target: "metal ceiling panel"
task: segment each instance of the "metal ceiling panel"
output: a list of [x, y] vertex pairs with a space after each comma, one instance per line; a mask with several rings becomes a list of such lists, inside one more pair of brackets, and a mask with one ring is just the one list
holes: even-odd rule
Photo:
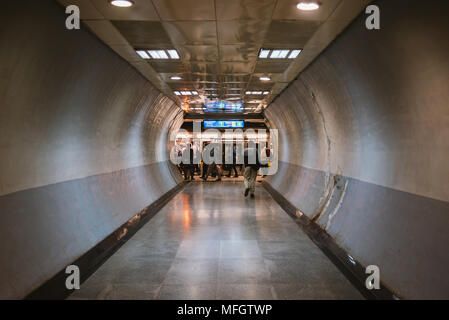
[[87, 27], [99, 38], [105, 43], [109, 45], [127, 45], [128, 42], [122, 35], [114, 26], [110, 21], [106, 20], [86, 20], [84, 22]]
[[218, 50], [216, 46], [211, 46], [199, 45], [195, 46], [189, 45], [185, 45], [183, 46], [177, 46], [176, 48], [184, 61], [199, 62], [214, 62], [218, 61]]
[[255, 62], [256, 61], [250, 61], [246, 62], [224, 62], [220, 63], [221, 70], [221, 74], [246, 74], [250, 73], [254, 70]]
[[232, 83], [246, 83], [250, 80], [250, 76], [249, 74], [247, 75], [221, 75], [220, 77], [221, 83], [231, 84]]
[[262, 44], [264, 40], [265, 32], [267, 31], [270, 24], [270, 20], [236, 20], [232, 21], [218, 21], [218, 33], [219, 41], [220, 45], [229, 44]]
[[162, 20], [167, 21], [181, 21], [202, 20], [200, 21], [209, 20], [215, 20], [215, 13], [214, 0], [152, 0], [152, 1], [158, 12]]
[[220, 60], [223, 62], [235, 62], [254, 61], [257, 59], [260, 48], [259, 46], [249, 45], [222, 45], [219, 47], [220, 55]]
[[154, 21], [122, 21], [116, 20], [111, 22], [134, 48], [138, 49], [142, 48], [173, 48], [171, 41], [165, 30], [160, 22]]
[[187, 71], [183, 63], [179, 61], [175, 61], [157, 60], [151, 59], [153, 60], [147, 60], [148, 62], [153, 68], [156, 72], [161, 73], [183, 73]]
[[181, 83], [168, 83], [168, 86], [174, 91], [180, 91], [189, 90], [189, 91], [193, 90], [197, 90], [197, 88], [190, 82], [183, 82]]
[[219, 83], [219, 76], [215, 74], [192, 74], [192, 81], [194, 81], [196, 83], [212, 84], [216, 84]]
[[134, 5], [128, 8], [121, 8], [113, 6], [106, 0], [89, 0], [92, 4], [106, 19], [111, 20], [121, 20], [156, 21], [160, 20], [158, 15], [151, 1], [145, 0], [133, 0]]
[[167, 31], [170, 35], [172, 42], [177, 45], [217, 45], [217, 40], [216, 21], [177, 21], [175, 22], [162, 22]]
[[[257, 107], [256, 113], [271, 102], [303, 69], [307, 67], [350, 22], [369, 4], [371, 0], [320, 0], [321, 6], [318, 11], [308, 12], [297, 10], [297, 0], [134, 0], [134, 6], [127, 8], [115, 8], [106, 0], [57, 0], [64, 6], [74, 4], [80, 7], [82, 20], [87, 27], [118, 54], [129, 62], [145, 77], [164, 93], [173, 99], [180, 105], [186, 99], [174, 95], [173, 88], [184, 89], [195, 89], [205, 97], [231, 99], [243, 98], [245, 102]], [[139, 49], [173, 49], [177, 50], [180, 56], [180, 60], [145, 60], [135, 53]], [[258, 57], [261, 48], [268, 49], [304, 49], [297, 59], [262, 59]], [[270, 91], [269, 95], [246, 95], [247, 90], [260, 91]], [[270, 76], [272, 81], [266, 82], [260, 81], [259, 76]], [[182, 75], [182, 80], [173, 80], [169, 78], [174, 75]]]
[[219, 65], [215, 63], [192, 62], [190, 63], [186, 63], [186, 67], [190, 70], [190, 72], [198, 74], [219, 74]]
[[268, 32], [266, 35], [264, 43], [264, 47], [281, 48], [303, 48], [311, 37], [318, 29], [321, 23], [317, 21], [277, 21], [273, 20], [271, 24]]
[[305, 11], [297, 10], [296, 5], [301, 1], [297, 0], [278, 0], [274, 12], [273, 16], [273, 20], [291, 20], [314, 21], [324, 21], [328, 19], [335, 9], [341, 2], [347, 0], [320, 0], [320, 6], [319, 10], [313, 11]]
[[257, 73], [282, 73], [286, 71], [293, 61], [289, 59], [260, 59], [259, 61], [258, 59], [254, 72]]
[[221, 21], [226, 20], [270, 20], [275, 6], [276, 0], [216, 0], [217, 16], [217, 20]]
[[250, 91], [256, 90], [254, 91], [260, 90], [264, 91], [269, 90], [267, 91], [271, 90], [274, 84], [274, 82], [262, 82], [257, 78], [253, 77], [248, 85], [247, 89], [245, 90], [252, 90]]

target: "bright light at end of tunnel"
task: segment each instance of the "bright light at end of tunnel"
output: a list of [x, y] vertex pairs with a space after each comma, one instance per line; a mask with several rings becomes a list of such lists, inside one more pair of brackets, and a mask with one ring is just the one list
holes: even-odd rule
[[300, 10], [307, 11], [313, 11], [319, 9], [320, 5], [316, 2], [301, 2], [297, 4], [297, 8]]
[[113, 6], [120, 7], [130, 7], [134, 5], [134, 2], [130, 0], [111, 0], [110, 2]]

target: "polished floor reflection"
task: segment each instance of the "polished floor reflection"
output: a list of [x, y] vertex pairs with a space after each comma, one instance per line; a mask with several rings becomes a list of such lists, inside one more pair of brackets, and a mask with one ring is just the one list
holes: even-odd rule
[[243, 185], [239, 182], [205, 183], [195, 182], [190, 184], [143, 227], [81, 286], [80, 290], [71, 295], [69, 299], [363, 299], [361, 295], [340, 272], [300, 229], [262, 187], [258, 186], [255, 199], [243, 198]]

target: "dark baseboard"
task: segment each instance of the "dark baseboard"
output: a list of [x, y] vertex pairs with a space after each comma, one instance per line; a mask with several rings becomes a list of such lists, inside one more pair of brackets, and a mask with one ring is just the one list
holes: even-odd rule
[[367, 275], [363, 266], [354, 259], [349, 258], [350, 256], [345, 250], [338, 246], [334, 239], [305, 215], [297, 216], [297, 208], [269, 184], [264, 181], [263, 185], [267, 191], [271, 194], [274, 199], [301, 228], [308, 236], [323, 252], [345, 276], [359, 291], [366, 299], [375, 300], [394, 300], [399, 299], [395, 294], [382, 284], [380, 290], [368, 290], [365, 285]]
[[[80, 271], [81, 283], [88, 279], [96, 270], [128, 240], [143, 226], [152, 218], [179, 192], [184, 188], [187, 182], [183, 182], [178, 185], [169, 191], [142, 211], [133, 217], [103, 240], [72, 263], [69, 265], [75, 265], [79, 267]], [[66, 288], [65, 283], [67, 276], [65, 268], [29, 294], [23, 299], [28, 300], [59, 300], [67, 298], [73, 291]]]

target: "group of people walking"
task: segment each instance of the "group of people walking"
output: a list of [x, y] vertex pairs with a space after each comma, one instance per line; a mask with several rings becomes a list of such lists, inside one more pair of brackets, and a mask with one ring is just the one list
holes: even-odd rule
[[[184, 174], [184, 179], [190, 181], [194, 180], [195, 173], [201, 176], [202, 181], [207, 181], [210, 175], [217, 177], [216, 181], [222, 181], [223, 171], [227, 171], [227, 177], [231, 177], [233, 172], [235, 178], [239, 178], [239, 171], [241, 172], [243, 167], [244, 184], [245, 188], [244, 195], [246, 198], [249, 194], [253, 199], [255, 195], [255, 186], [258, 172], [261, 167], [266, 167], [269, 165], [262, 165], [260, 161], [260, 152], [258, 144], [250, 141], [243, 153], [243, 164], [238, 164], [242, 162], [242, 161], [237, 161], [237, 153], [236, 146], [233, 146], [232, 155], [232, 164], [230, 161], [221, 161], [220, 165], [214, 161], [208, 165], [207, 163], [198, 161], [200, 155], [200, 151], [197, 145], [187, 144], [185, 148], [179, 150], [178, 153], [182, 160], [179, 166], [180, 171]], [[210, 155], [212, 159], [216, 159], [214, 156], [215, 149], [213, 147], [210, 151]], [[224, 152], [223, 154], [223, 160], [224, 160]]]

